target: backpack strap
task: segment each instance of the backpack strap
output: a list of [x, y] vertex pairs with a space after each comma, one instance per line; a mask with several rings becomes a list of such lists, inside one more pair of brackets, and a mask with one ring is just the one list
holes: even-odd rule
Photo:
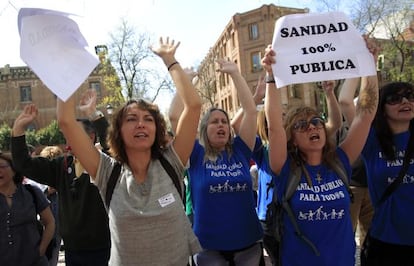
[[[183, 190], [181, 186], [181, 181], [173, 167], [163, 155], [160, 155], [159, 160], [161, 164], [170, 177], [179, 194], [182, 199], [184, 204], [185, 204], [185, 196], [183, 192]], [[105, 196], [105, 204], [108, 209], [109, 207], [112, 196], [113, 193], [121, 171], [121, 167], [120, 163], [116, 163], [112, 171], [109, 180], [108, 178], [107, 188]]]
[[344, 166], [341, 160], [340, 160], [336, 155], [334, 160], [335, 162], [332, 166], [333, 170], [337, 173], [339, 177], [344, 184], [347, 190], [350, 197], [351, 203], [355, 202], [354, 201], [354, 195], [350, 187], [349, 180]]
[[163, 155], [160, 155], [159, 160], [162, 165], [170, 177], [179, 194], [183, 201], [183, 202], [185, 206], [185, 196], [181, 185], [183, 182], [178, 176], [172, 165], [169, 162]]
[[109, 207], [113, 192], [120, 174], [121, 168], [121, 164], [117, 162], [114, 167], [108, 180], [107, 184], [107, 188], [105, 196], [105, 204], [108, 209]]
[[302, 173], [302, 167], [296, 164], [292, 158], [291, 165], [291, 170], [289, 175], [285, 192], [282, 199], [282, 206], [284, 210], [288, 216], [295, 230], [295, 234], [303, 240], [307, 244], [308, 244], [313, 251], [317, 256], [320, 256], [320, 253], [314, 244], [304, 235], [300, 229], [295, 216], [290, 205], [290, 199], [296, 190], [300, 182]]

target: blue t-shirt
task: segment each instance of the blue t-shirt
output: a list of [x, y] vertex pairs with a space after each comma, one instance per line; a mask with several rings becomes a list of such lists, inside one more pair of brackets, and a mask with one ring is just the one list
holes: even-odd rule
[[254, 243], [262, 238], [262, 229], [256, 214], [254, 196], [249, 168], [249, 162], [252, 152], [242, 140], [240, 137], [235, 137], [233, 145], [233, 152], [230, 157], [226, 152], [221, 152], [216, 162], [204, 161], [205, 150], [197, 140], [190, 158], [190, 166], [188, 170], [191, 177], [190, 187], [191, 189], [194, 217], [193, 226], [194, 231], [204, 249], [219, 250], [235, 250], [244, 248]]
[[[311, 266], [349, 266], [355, 264], [355, 243], [350, 214], [350, 198], [346, 186], [342, 181], [338, 174], [323, 164], [315, 166], [305, 165], [305, 166], [312, 180], [313, 187], [309, 189], [304, 172], [302, 173], [301, 180], [295, 192], [291, 197], [290, 204], [298, 225], [301, 231], [316, 247], [320, 253], [318, 257], [306, 242], [296, 235], [292, 222], [288, 216], [284, 214], [283, 221], [284, 227], [281, 247], [282, 265], [287, 266], [300, 266], [304, 265]], [[289, 158], [285, 163], [280, 174], [275, 177], [275, 182], [278, 189], [276, 194], [279, 201], [282, 199], [287, 183], [287, 178], [290, 172], [291, 159]], [[344, 166], [349, 178], [351, 174], [351, 167], [348, 158], [341, 148], [337, 148], [336, 152]], [[319, 182], [316, 177], [319, 173], [322, 178]]]
[[263, 145], [259, 137], [257, 137], [255, 147], [252, 156], [252, 158], [255, 162], [257, 166], [258, 172], [258, 186], [257, 209], [257, 214], [259, 219], [263, 221], [266, 219], [267, 205], [272, 201], [273, 195], [273, 187], [271, 187], [272, 176], [272, 172], [269, 165], [268, 154], [268, 147]]
[[372, 128], [363, 151], [363, 156], [365, 160], [366, 164], [368, 179], [368, 185], [371, 199], [375, 208], [375, 211], [371, 227], [371, 235], [375, 238], [388, 243], [414, 246], [414, 232], [413, 228], [414, 222], [414, 159], [411, 160], [410, 165], [402, 183], [398, 187], [386, 200], [377, 206], [375, 206], [388, 186], [398, 175], [402, 165], [406, 148], [410, 135], [409, 131], [392, 136], [395, 147], [396, 155], [396, 161], [390, 161], [383, 158], [380, 145], [374, 129]]

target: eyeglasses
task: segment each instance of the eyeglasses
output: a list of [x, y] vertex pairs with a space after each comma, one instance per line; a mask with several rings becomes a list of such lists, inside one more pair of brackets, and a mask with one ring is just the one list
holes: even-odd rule
[[10, 165], [8, 164], [0, 164], [0, 169], [4, 169], [10, 167]]
[[409, 91], [401, 94], [393, 94], [386, 96], [385, 100], [385, 104], [386, 103], [390, 105], [394, 105], [402, 103], [404, 97], [405, 98], [410, 102], [414, 102], [414, 92]]
[[293, 126], [294, 131], [303, 132], [307, 131], [310, 125], [311, 124], [318, 129], [319, 129], [323, 128], [325, 124], [323, 119], [319, 117], [314, 117], [309, 120], [310, 121], [304, 120], [300, 120], [296, 122]]

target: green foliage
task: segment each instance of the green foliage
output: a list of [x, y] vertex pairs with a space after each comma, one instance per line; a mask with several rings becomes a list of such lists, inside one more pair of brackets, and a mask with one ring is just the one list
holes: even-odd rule
[[[34, 146], [45, 145], [52, 145], [65, 144], [65, 140], [63, 135], [60, 131], [56, 120], [53, 120], [48, 126], [37, 131], [31, 130], [27, 130], [25, 133], [26, 138], [26, 142]], [[9, 151], [10, 149], [11, 127], [5, 123], [0, 126], [0, 150], [5, 151]]]
[[0, 149], [3, 151], [8, 151], [10, 146], [11, 129], [10, 126], [5, 123], [0, 126]]
[[101, 64], [100, 72], [103, 76], [103, 83], [104, 87], [109, 91], [108, 96], [104, 97], [101, 102], [97, 107], [100, 108], [105, 108], [109, 104], [115, 109], [121, 105], [124, 104], [125, 100], [122, 94], [122, 89], [119, 77], [118, 76], [110, 61], [111, 60], [107, 60]]
[[52, 145], [65, 144], [65, 139], [63, 135], [60, 131], [56, 120], [53, 120], [48, 126], [37, 131], [36, 136], [37, 143], [40, 145]]
[[35, 130], [27, 130], [25, 133], [26, 139], [26, 143], [27, 143], [35, 147], [39, 145], [37, 138], [37, 135]]
[[383, 52], [385, 56], [384, 70], [387, 74], [387, 80], [397, 81], [412, 82], [414, 81], [414, 45], [408, 42], [395, 41], [392, 43], [387, 43], [384, 47]]

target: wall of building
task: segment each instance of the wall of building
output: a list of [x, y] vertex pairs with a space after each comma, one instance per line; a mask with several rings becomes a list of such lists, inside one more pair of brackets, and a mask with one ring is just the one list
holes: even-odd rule
[[[30, 128], [39, 129], [48, 125], [52, 120], [56, 119], [56, 97], [43, 83], [28, 66], [14, 67], [7, 65], [0, 69], [0, 124], [5, 123], [12, 126], [14, 120], [21, 112], [26, 104], [35, 103], [39, 110], [39, 114], [35, 122]], [[75, 93], [76, 101], [79, 102], [81, 94], [87, 89], [97, 86], [100, 87], [98, 101], [108, 93], [102, 83], [103, 76], [96, 70], [100, 67], [98, 66], [90, 75]], [[22, 99], [21, 87], [30, 87], [31, 93], [31, 100], [27, 100]]]
[[[260, 60], [263, 56], [264, 51], [267, 45], [272, 43], [274, 31], [275, 23], [277, 19], [288, 14], [303, 13], [307, 13], [309, 9], [304, 9], [281, 7], [272, 4], [268, 5], [264, 5], [256, 9], [243, 13], [238, 13], [233, 16], [221, 34], [200, 66], [199, 71], [202, 75], [207, 75], [203, 71], [212, 67], [214, 63], [214, 58], [225, 58], [237, 63], [242, 74], [246, 80], [253, 94], [259, 79], [265, 74], [260, 64]], [[215, 88], [217, 92], [213, 100], [214, 106], [222, 108], [228, 112], [231, 118], [240, 107], [236, 91], [228, 75], [219, 73], [212, 70], [210, 75], [215, 75], [210, 79], [215, 80]], [[283, 105], [297, 105], [303, 103], [313, 106], [320, 100], [315, 95], [315, 89], [313, 85], [309, 84], [293, 85], [289, 89], [282, 92]], [[206, 88], [202, 82], [198, 82], [195, 87], [201, 91], [212, 88]], [[210, 101], [204, 101], [203, 110], [207, 110], [212, 105]]]

